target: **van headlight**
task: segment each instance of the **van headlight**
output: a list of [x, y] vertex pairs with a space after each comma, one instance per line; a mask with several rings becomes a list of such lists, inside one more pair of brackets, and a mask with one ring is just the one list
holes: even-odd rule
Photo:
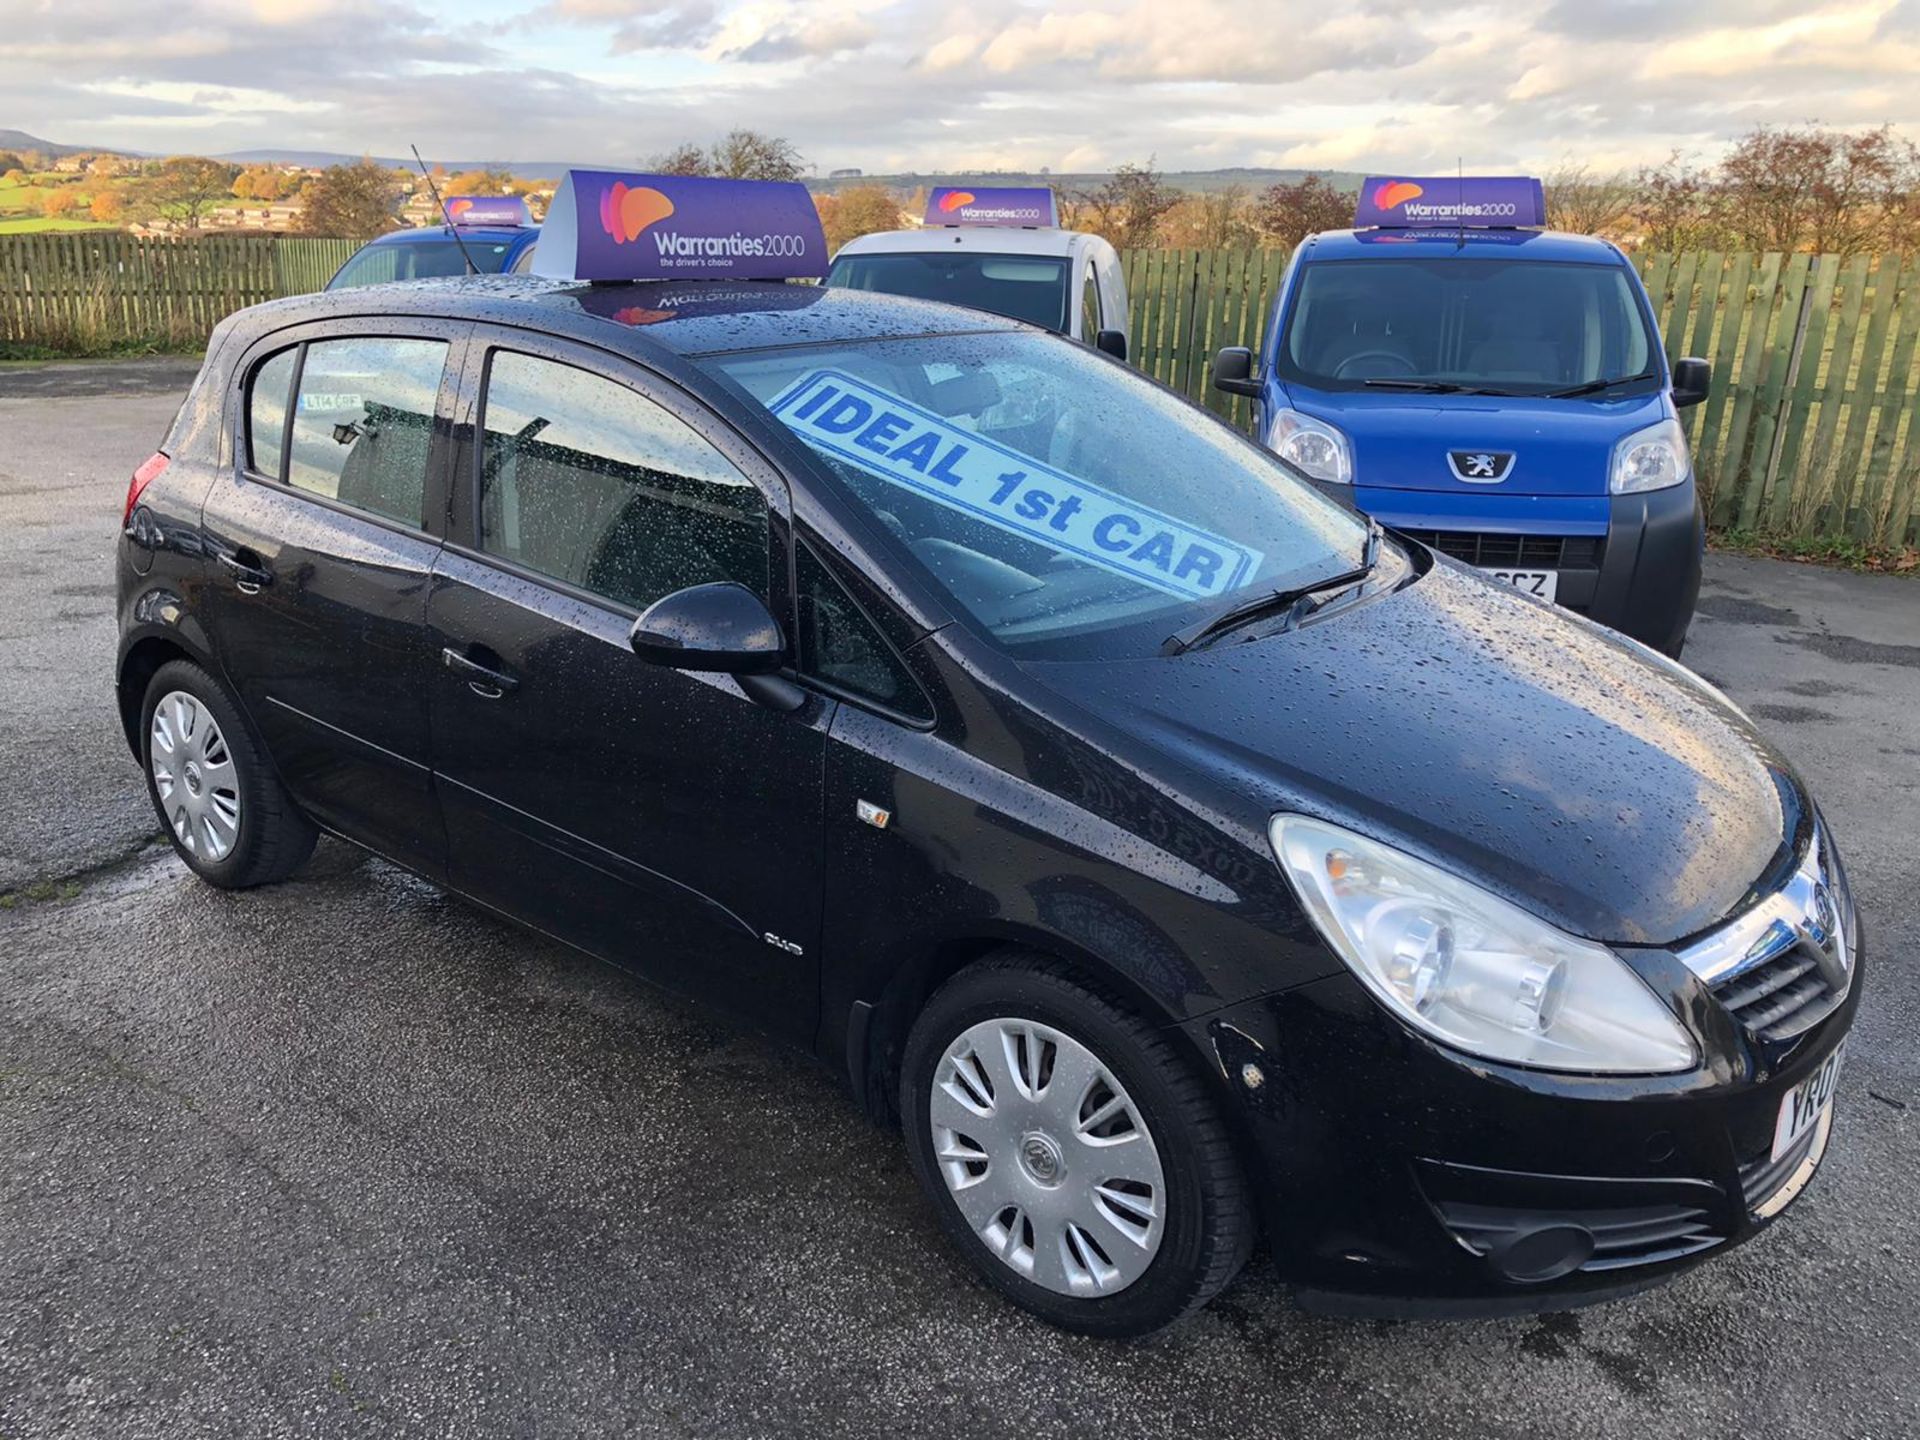
[[1659, 490], [1679, 484], [1687, 478], [1690, 468], [1690, 456], [1684, 432], [1677, 420], [1668, 418], [1630, 434], [1615, 443], [1610, 461], [1609, 488], [1612, 494], [1623, 495]]
[[1273, 412], [1267, 431], [1268, 448], [1311, 478], [1330, 483], [1351, 484], [1353, 479], [1350, 443], [1344, 433], [1327, 423], [1289, 408], [1281, 407]]
[[1320, 933], [1374, 995], [1405, 1023], [1436, 1040], [1469, 1054], [1518, 1065], [1569, 1072], [1662, 1073], [1691, 1069], [1698, 1059], [1693, 1040], [1667, 1006], [1624, 961], [1604, 946], [1578, 939], [1464, 880], [1357, 834], [1308, 816], [1283, 814], [1274, 816], [1269, 832], [1276, 856]]

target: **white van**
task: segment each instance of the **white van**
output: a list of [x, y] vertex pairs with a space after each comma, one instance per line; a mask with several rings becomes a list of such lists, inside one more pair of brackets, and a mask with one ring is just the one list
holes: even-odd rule
[[941, 187], [930, 194], [925, 228], [874, 233], [850, 241], [837, 252], [826, 280], [827, 285], [935, 300], [993, 312], [1081, 340], [1125, 360], [1129, 320], [1126, 287], [1118, 252], [1101, 236], [1057, 228], [1057, 209], [1051, 190]]

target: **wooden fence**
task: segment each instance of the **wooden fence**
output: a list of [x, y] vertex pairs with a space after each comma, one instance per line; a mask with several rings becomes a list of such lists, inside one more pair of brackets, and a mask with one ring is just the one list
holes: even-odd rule
[[[1707, 253], [1635, 257], [1659, 319], [1668, 356], [1698, 355], [1713, 362], [1713, 381], [1708, 401], [1683, 413], [1711, 524], [1802, 537], [1831, 536], [1895, 545], [1920, 542], [1920, 257]], [[1149, 250], [1124, 255], [1131, 309], [1130, 353], [1143, 370], [1240, 424], [1251, 420], [1249, 402], [1212, 390], [1211, 357], [1224, 344], [1261, 345], [1286, 255], [1279, 251]]]
[[[1684, 413], [1703, 493], [1713, 525], [1799, 536], [1846, 536], [1879, 544], [1913, 543], [1920, 530], [1920, 257], [1707, 253], [1637, 256], [1670, 355], [1703, 355], [1715, 368], [1709, 400]], [[0, 341], [86, 352], [124, 343], [198, 344], [224, 314], [251, 303], [319, 289], [356, 246], [353, 241], [256, 235], [152, 239], [101, 231], [0, 236]], [[1131, 304], [1130, 355], [1144, 370], [1243, 425], [1251, 419], [1247, 402], [1211, 389], [1212, 356], [1224, 344], [1260, 345], [1287, 256], [1280, 250], [1149, 250], [1124, 256]]]

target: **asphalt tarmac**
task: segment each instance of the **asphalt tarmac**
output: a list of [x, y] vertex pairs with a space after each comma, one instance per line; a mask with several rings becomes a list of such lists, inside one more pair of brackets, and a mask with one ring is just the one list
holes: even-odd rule
[[165, 362], [0, 370], [0, 1437], [421, 1435], [1534, 1437], [1902, 1437], [1920, 1434], [1920, 989], [1912, 963], [1920, 933], [1920, 583], [1714, 555], [1686, 660], [1752, 713], [1803, 769], [1844, 847], [1867, 928], [1870, 976], [1839, 1094], [1835, 1142], [1811, 1190], [1771, 1232], [1650, 1295], [1571, 1315], [1473, 1323], [1345, 1322], [1302, 1313], [1260, 1260], [1211, 1308], [1162, 1336], [1122, 1346], [1062, 1336], [1010, 1310], [949, 1253], [913, 1186], [897, 1137], [870, 1127], [814, 1062], [691, 1012], [598, 963], [527, 937], [385, 864], [329, 840], [295, 882], [240, 895], [203, 887], [165, 850], [111, 708], [111, 549], [128, 474], [156, 445], [193, 367]]

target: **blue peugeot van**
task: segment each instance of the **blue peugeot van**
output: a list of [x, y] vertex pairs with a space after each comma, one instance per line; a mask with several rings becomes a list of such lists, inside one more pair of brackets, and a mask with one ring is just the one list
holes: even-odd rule
[[470, 270], [479, 273], [524, 273], [530, 267], [540, 232], [523, 201], [517, 197], [479, 197], [458, 196], [445, 199], [446, 225], [403, 229], [379, 235], [353, 254], [327, 284], [328, 291], [402, 280], [465, 275]]
[[1541, 182], [1529, 178], [1367, 179], [1353, 229], [1312, 235], [1298, 247], [1282, 283], [1259, 358], [1239, 346], [1220, 352], [1215, 369], [1220, 389], [1255, 397], [1257, 434], [1275, 453], [1380, 522], [1533, 595], [1581, 613], [1673, 656], [1682, 649], [1699, 588], [1705, 529], [1678, 410], [1706, 398], [1710, 374], [1705, 360], [1666, 362], [1652, 308], [1633, 268], [1618, 248], [1599, 238], [1546, 231]]

